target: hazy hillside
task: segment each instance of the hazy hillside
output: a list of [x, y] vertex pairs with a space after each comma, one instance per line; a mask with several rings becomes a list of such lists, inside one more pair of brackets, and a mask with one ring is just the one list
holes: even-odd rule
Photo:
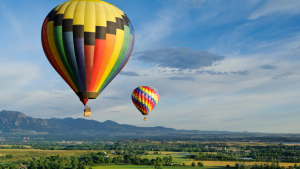
[[154, 134], [176, 132], [177, 130], [171, 128], [159, 127], [138, 127], [130, 125], [121, 124], [108, 120], [104, 122], [100, 122], [93, 120], [88, 120], [81, 118], [75, 119], [71, 118], [57, 119], [59, 118], [44, 119], [29, 117], [24, 114], [20, 112], [4, 110], [0, 112], [0, 130], [7, 133], [10, 132], [14, 132], [18, 131], [19, 132], [23, 131], [46, 132], [50, 134], [65, 133], [88, 134], [86, 133], [97, 134], [105, 134], [122, 133], [122, 135], [130, 134], [140, 134], [149, 132]]
[[67, 135], [71, 134], [76, 135], [80, 134], [89, 135], [116, 135], [121, 136], [136, 135], [159, 136], [173, 135], [184, 134], [219, 134], [233, 133], [235, 132], [219, 131], [209, 131], [187, 130], [178, 130], [171, 128], [166, 128], [161, 126], [151, 127], [140, 127], [129, 125], [121, 124], [108, 120], [104, 122], [100, 122], [95, 120], [89, 120], [81, 118], [75, 119], [71, 118], [57, 119], [59, 118], [44, 119], [29, 117], [24, 114], [20, 112], [4, 110], [0, 112], [0, 129], [2, 133], [11, 133], [16, 134], [29, 133], [27, 132], [38, 134], [62, 134]]

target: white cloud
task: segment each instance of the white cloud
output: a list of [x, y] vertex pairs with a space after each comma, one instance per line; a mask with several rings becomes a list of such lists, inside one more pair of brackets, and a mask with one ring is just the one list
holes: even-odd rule
[[269, 15], [280, 14], [290, 13], [291, 14], [298, 14], [300, 11], [299, 12], [300, 5], [300, 1], [294, 0], [269, 0], [268, 2], [261, 6], [250, 14], [249, 19], [257, 19], [263, 16]]

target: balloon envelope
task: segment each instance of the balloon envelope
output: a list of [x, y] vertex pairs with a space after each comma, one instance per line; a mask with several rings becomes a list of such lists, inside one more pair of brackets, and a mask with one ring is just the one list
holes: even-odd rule
[[134, 31], [131, 23], [126, 14], [116, 7], [104, 1], [92, 0], [72, 0], [61, 4], [53, 9], [48, 15], [44, 21], [42, 28], [42, 43], [44, 51], [49, 61], [53, 67], [72, 89], [84, 104], [90, 99], [96, 99], [98, 96], [106, 87], [120, 72], [124, 67], [131, 56], [134, 44]]
[[154, 87], [148, 86], [140, 86], [133, 91], [132, 95], [132, 99], [133, 103], [137, 108], [143, 115], [148, 115], [153, 109], [157, 104], [159, 100], [159, 96], [158, 92]]

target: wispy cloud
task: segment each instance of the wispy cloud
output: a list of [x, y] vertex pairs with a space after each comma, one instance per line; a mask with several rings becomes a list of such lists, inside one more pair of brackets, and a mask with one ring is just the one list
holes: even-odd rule
[[272, 65], [263, 65], [259, 67], [262, 69], [277, 69], [277, 67]]
[[29, 84], [34, 80], [40, 77], [40, 72], [39, 68], [35, 65], [29, 62], [0, 62], [0, 79], [2, 79], [0, 84], [0, 88], [3, 89], [8, 89], [21, 88]]
[[229, 75], [229, 73], [225, 71], [225, 72], [216, 71], [210, 70], [199, 70], [194, 73], [196, 74], [202, 74], [217, 75]]
[[193, 81], [197, 80], [193, 77], [171, 77], [167, 79], [172, 80], [188, 81]]
[[192, 8], [200, 8], [202, 5], [206, 0], [171, 0], [171, 3], [178, 3], [180, 5], [184, 5], [185, 7]]
[[291, 76], [294, 75], [299, 75], [299, 73], [293, 72], [288, 72], [278, 75], [272, 77], [272, 79], [286, 79], [286, 78]]
[[[192, 2], [179, 0], [180, 1], [174, 1], [167, 4], [162, 8], [158, 10], [151, 20], [148, 20], [141, 24], [143, 25], [136, 30], [136, 41], [140, 43], [135, 44], [136, 50], [141, 51], [147, 50], [163, 46], [166, 44], [161, 42], [175, 32], [177, 32], [187, 27], [189, 22], [189, 17], [188, 13], [192, 6], [197, 4], [197, 6], [202, 3], [198, 0], [192, 0]], [[163, 2], [168, 2], [167, 0]], [[182, 43], [182, 41], [179, 42]]]
[[135, 72], [129, 71], [122, 71], [121, 70], [120, 75], [129, 76], [141, 76]]
[[122, 99], [124, 98], [112, 97], [103, 97], [103, 99], [116, 100]]
[[271, 15], [285, 14], [287, 13], [296, 14], [300, 13], [299, 9], [300, 7], [300, 1], [292, 0], [269, 0], [263, 5], [259, 7], [254, 11], [250, 14], [249, 19], [257, 19], [263, 16]]
[[241, 75], [247, 75], [250, 73], [246, 70], [242, 71], [233, 71], [229, 72], [232, 74]]

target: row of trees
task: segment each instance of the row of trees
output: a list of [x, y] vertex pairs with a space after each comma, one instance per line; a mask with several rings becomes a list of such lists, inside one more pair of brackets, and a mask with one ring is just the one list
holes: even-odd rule
[[34, 158], [27, 160], [20, 160], [18, 164], [14, 164], [9, 166], [1, 166], [0, 168], [14, 168], [43, 169], [62, 169], [65, 167], [70, 167], [73, 169], [83, 169], [87, 166], [104, 165], [110, 164], [119, 165], [127, 164], [132, 165], [153, 165], [157, 166], [172, 165], [172, 156], [162, 158], [158, 157], [154, 159], [143, 158], [134, 154], [120, 155], [116, 157], [111, 157], [106, 155], [101, 152], [96, 154], [94, 153], [77, 157], [73, 156], [69, 157], [62, 157], [58, 155], [54, 156], [46, 157], [42, 157], [38, 159]]

